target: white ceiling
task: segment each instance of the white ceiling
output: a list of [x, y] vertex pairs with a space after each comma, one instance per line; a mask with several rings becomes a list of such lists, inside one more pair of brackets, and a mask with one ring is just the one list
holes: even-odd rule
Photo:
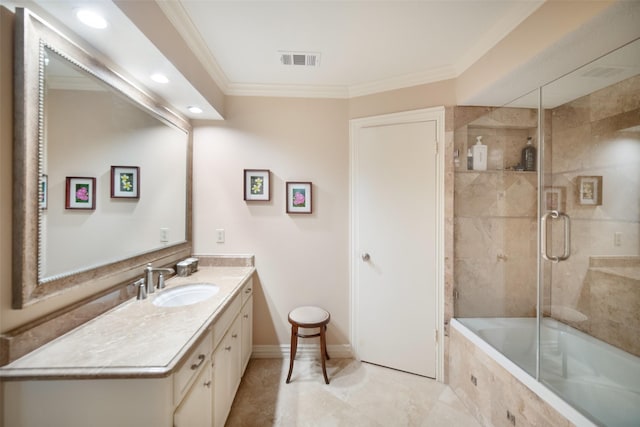
[[[338, 97], [345, 98], [452, 78], [457, 76], [513, 29], [542, 4], [543, 0], [517, 1], [512, 0], [332, 1], [327, 0], [269, 1], [168, 0], [156, 2], [226, 95], [244, 95]], [[62, 28], [78, 35], [144, 85], [167, 100], [188, 117], [197, 117], [185, 110], [187, 106], [197, 104], [205, 108], [202, 118], [219, 118], [218, 114], [197, 91], [111, 0], [17, 0], [3, 3], [30, 8]], [[74, 18], [75, 9], [87, 5], [102, 12], [109, 22], [109, 28], [100, 31], [85, 27]], [[321, 53], [319, 68], [280, 65], [279, 51], [310, 52]], [[160, 70], [168, 75], [171, 83], [163, 86], [149, 80], [149, 74]]]
[[[216, 62], [221, 72], [215, 78], [226, 93], [241, 95], [265, 94], [278, 95], [284, 93], [302, 96], [350, 97], [456, 77], [541, 5], [542, 1], [487, 0], [359, 1], [225, 1], [182, 0], [158, 3], [199, 56]], [[320, 66], [315, 68], [304, 66], [282, 66], [279, 56], [281, 51], [320, 53]]]
[[[0, 0], [4, 5], [30, 8], [65, 33], [85, 41], [90, 50], [96, 50], [134, 80], [166, 100], [185, 116], [190, 118], [221, 119], [220, 115], [211, 104], [201, 84], [190, 82], [178, 69], [185, 71], [185, 63], [173, 64], [161, 52], [161, 40], [150, 40], [134, 23], [141, 24], [139, 15], [132, 16], [126, 3], [153, 7], [167, 18], [214, 82], [226, 95], [316, 97], [347, 98], [457, 77], [541, 5], [543, 0], [295, 0], [283, 1], [259, 0]], [[589, 43], [583, 43], [591, 28], [585, 28], [570, 45], [561, 44], [548, 57], [540, 56], [535, 67], [529, 65], [490, 87], [470, 101], [473, 105], [502, 105], [507, 86], [522, 94], [517, 85], [536, 80], [529, 89], [548, 82], [568, 69], [567, 63], [582, 64], [593, 57], [591, 45], [606, 53], [603, 43], [619, 47], [614, 38], [629, 39], [629, 33], [638, 33], [634, 21], [639, 9], [621, 1], [597, 37]], [[279, 55], [282, 51], [319, 53], [320, 67], [282, 66]], [[75, 10], [87, 6], [104, 14], [109, 23], [107, 30], [92, 30], [75, 19]], [[163, 72], [171, 82], [164, 86], [149, 79], [153, 72]], [[190, 105], [200, 106], [205, 111], [197, 116], [187, 110]], [[148, 18], [151, 23], [157, 28], [156, 21]], [[627, 25], [620, 23], [629, 16]]]

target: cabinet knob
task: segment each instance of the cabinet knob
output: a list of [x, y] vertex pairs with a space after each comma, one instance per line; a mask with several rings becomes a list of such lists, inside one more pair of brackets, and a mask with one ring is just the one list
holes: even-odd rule
[[370, 260], [370, 254], [366, 253], [363, 253], [361, 256], [362, 260], [365, 261], [365, 262]]
[[205, 382], [204, 383], [203, 385], [208, 388], [212, 387], [211, 386], [211, 382], [212, 383], [210, 380]]
[[247, 318], [248, 320], [249, 316], [248, 314], [244, 314], [243, 316], [246, 320]]
[[225, 350], [230, 351], [231, 351], [232, 346], [231, 348], [231, 346], [228, 346], [224, 348]]
[[247, 294], [251, 292], [253, 290], [251, 288], [247, 288], [245, 291], [246, 294], [247, 292]]
[[232, 334], [232, 338], [237, 338], [238, 336], [238, 334]]

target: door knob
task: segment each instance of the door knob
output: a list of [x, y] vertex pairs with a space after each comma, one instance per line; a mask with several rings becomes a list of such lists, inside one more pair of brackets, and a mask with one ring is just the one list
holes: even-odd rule
[[366, 262], [367, 261], [370, 259], [370, 255], [367, 253], [363, 253], [361, 256], [362, 260]]

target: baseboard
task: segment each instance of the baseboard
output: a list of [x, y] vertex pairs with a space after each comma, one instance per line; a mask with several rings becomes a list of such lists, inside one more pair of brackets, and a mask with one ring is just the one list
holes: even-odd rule
[[[254, 345], [252, 349], [252, 358], [258, 359], [275, 358], [289, 358], [290, 352], [290, 345]], [[353, 358], [353, 353], [350, 344], [343, 344], [341, 345], [327, 345], [327, 351], [331, 358], [341, 359], [344, 358]], [[309, 359], [319, 357], [319, 344], [308, 344], [306, 345], [298, 345], [296, 358], [303, 359]]]

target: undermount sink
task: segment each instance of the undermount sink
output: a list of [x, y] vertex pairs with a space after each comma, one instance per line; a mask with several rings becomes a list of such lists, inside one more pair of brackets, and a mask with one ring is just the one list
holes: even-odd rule
[[175, 307], [191, 305], [205, 300], [212, 297], [218, 293], [220, 289], [218, 286], [212, 283], [194, 283], [163, 290], [161, 294], [154, 299], [153, 304], [160, 307]]

